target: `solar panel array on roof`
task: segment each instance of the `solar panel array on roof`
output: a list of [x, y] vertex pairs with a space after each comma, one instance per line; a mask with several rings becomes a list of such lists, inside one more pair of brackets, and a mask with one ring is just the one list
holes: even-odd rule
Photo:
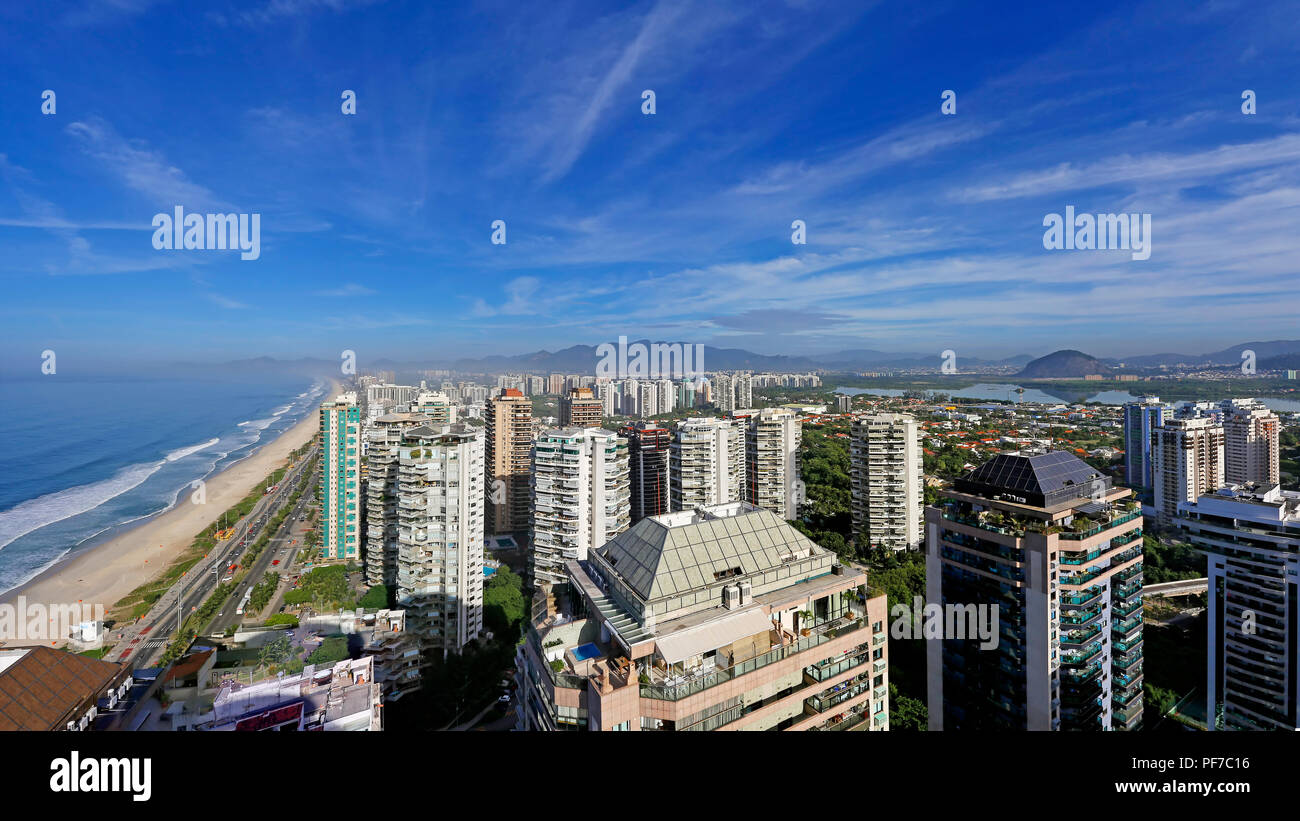
[[1097, 475], [1096, 469], [1069, 453], [1062, 451], [1054, 451], [1033, 456], [1001, 454], [972, 471], [969, 478], [973, 481], [1010, 490], [1018, 490], [1031, 493], [1049, 494], [1068, 487], [1087, 484]]

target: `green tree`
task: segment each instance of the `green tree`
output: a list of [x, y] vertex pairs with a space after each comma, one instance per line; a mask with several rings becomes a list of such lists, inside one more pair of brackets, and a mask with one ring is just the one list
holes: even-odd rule
[[527, 611], [526, 602], [523, 592], [523, 579], [504, 565], [499, 567], [488, 581], [484, 593], [484, 621], [489, 630], [504, 641], [509, 637], [512, 645]]
[[928, 730], [928, 711], [925, 703], [917, 699], [901, 694], [896, 686], [891, 682], [889, 686], [890, 708], [889, 731], [916, 732]]
[[358, 608], [375, 609], [382, 609], [389, 606], [390, 598], [389, 588], [384, 585], [376, 585], [371, 587], [357, 602]]

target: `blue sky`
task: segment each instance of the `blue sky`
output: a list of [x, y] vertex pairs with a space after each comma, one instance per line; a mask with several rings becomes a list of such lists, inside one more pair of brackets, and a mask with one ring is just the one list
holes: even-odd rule
[[[781, 2], [452, 3], [279, 0], [243, 4], [118, 1], [6, 4], [0, 12], [0, 302], [5, 364], [37, 360], [44, 348], [71, 360], [216, 360], [265, 355], [410, 359], [520, 352], [639, 336], [792, 354], [859, 348], [995, 356], [1075, 347], [1099, 355], [1211, 351], [1239, 341], [1299, 337], [1300, 199], [1300, 16], [1290, 2], [1010, 4]], [[1042, 219], [1070, 205], [1082, 212], [1151, 212], [1154, 252], [1143, 262], [1124, 252], [1044, 251]], [[242, 262], [237, 252], [153, 250], [151, 218], [180, 205], [191, 211], [260, 213], [262, 256]], [[942, 90], [957, 91], [957, 115], [940, 114]], [[807, 245], [790, 243], [793, 219], [807, 222]], [[1241, 90], [1256, 91], [1258, 114], [1241, 113]], [[357, 115], [340, 112], [342, 90], [356, 90]], [[507, 221], [507, 244], [489, 242], [494, 219]], [[56, 114], [41, 114], [42, 90], [56, 91]], [[641, 114], [643, 89], [656, 91], [656, 114]]]

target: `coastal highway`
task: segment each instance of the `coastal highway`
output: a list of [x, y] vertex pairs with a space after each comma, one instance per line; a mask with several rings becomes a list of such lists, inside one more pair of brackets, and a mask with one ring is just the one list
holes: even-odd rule
[[[242, 616], [237, 611], [246, 594], [260, 583], [267, 572], [274, 570], [284, 575], [289, 572], [297, 553], [302, 549], [301, 543], [290, 544], [295, 523], [307, 513], [307, 507], [314, 502], [314, 494], [304, 492], [293, 509], [282, 523], [279, 531], [272, 535], [266, 547], [254, 562], [247, 574], [208, 625], [201, 625], [200, 635], [216, 635], [224, 632], [228, 626], [240, 624], [245, 618], [255, 617], [256, 613], [247, 608]], [[280, 564], [272, 566], [272, 562], [277, 560]]]
[[[110, 661], [129, 661], [133, 667], [149, 667], [159, 658], [177, 627], [178, 601], [182, 621], [214, 590], [229, 564], [237, 563], [241, 555], [258, 536], [261, 529], [289, 499], [305, 471], [314, 471], [318, 462], [319, 448], [314, 446], [308, 453], [291, 467], [273, 492], [260, 499], [249, 514], [235, 524], [235, 532], [231, 538], [218, 544], [207, 556], [194, 566], [160, 598], [146, 615], [134, 622], [114, 629], [108, 637], [114, 648], [104, 657]], [[255, 584], [260, 575], [248, 573], [238, 595], [242, 597], [245, 584]], [[273, 541], [263, 552], [263, 557], [276, 552]], [[311, 497], [310, 486], [303, 498]]]

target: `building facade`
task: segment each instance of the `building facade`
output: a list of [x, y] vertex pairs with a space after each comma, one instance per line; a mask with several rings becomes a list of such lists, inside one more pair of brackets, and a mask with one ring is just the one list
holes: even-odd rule
[[1123, 444], [1125, 453], [1124, 482], [1132, 487], [1152, 488], [1152, 446], [1154, 431], [1162, 426], [1167, 418], [1171, 418], [1171, 408], [1156, 397], [1148, 397], [1139, 401], [1125, 403], [1123, 407]]
[[1212, 417], [1190, 416], [1167, 420], [1163, 426], [1155, 430], [1153, 449], [1153, 468], [1154, 498], [1158, 524], [1162, 527], [1172, 527], [1179, 504], [1197, 499], [1202, 495], [1215, 492], [1225, 484], [1224, 457], [1224, 431], [1222, 425]]
[[600, 427], [602, 423], [605, 403], [595, 395], [591, 388], [584, 387], [571, 389], [568, 394], [562, 397], [559, 404], [560, 427]]
[[801, 425], [796, 413], [783, 409], [765, 408], [748, 417], [746, 452], [747, 489], [745, 499], [755, 505], [773, 512], [785, 519], [797, 518], [799, 505], [803, 500], [803, 483], [800, 477], [799, 454], [801, 439]]
[[[927, 641], [927, 682], [930, 730], [1138, 730], [1142, 720], [1142, 519], [1140, 507], [1127, 500], [1132, 491], [1112, 487], [1109, 479], [1071, 454], [1058, 451], [1032, 456], [999, 454], [944, 490], [940, 506], [926, 508], [926, 607], [942, 609], [943, 636]], [[997, 615], [995, 642], [948, 632], [963, 615]]]
[[1300, 493], [1281, 490], [1277, 484], [1257, 485], [1233, 485], [1180, 504], [1177, 522], [1181, 532], [1207, 555], [1208, 596], [1207, 663], [1206, 687], [1210, 730], [1300, 730], [1300, 683], [1297, 679], [1300, 592]]
[[619, 432], [628, 442], [630, 485], [631, 500], [630, 505], [631, 514], [630, 523], [634, 524], [644, 518], [669, 512], [669, 456], [672, 436], [667, 429], [647, 422], [641, 422], [623, 427]]
[[398, 504], [397, 603], [404, 609], [407, 628], [418, 636], [422, 648], [456, 652], [483, 633], [483, 608], [485, 515], [483, 430], [460, 423], [443, 427], [417, 427], [406, 430], [399, 455]]
[[367, 445], [365, 457], [366, 476], [365, 481], [365, 565], [368, 584], [394, 587], [396, 583], [397, 562], [398, 486], [399, 450], [405, 430], [430, 422], [429, 417], [416, 413], [394, 413], [379, 416], [366, 426], [365, 439]]
[[610, 431], [598, 428], [559, 428], [541, 431], [533, 448], [533, 517], [531, 547], [531, 569], [535, 584], [563, 582], [565, 561], [587, 558], [588, 553], [627, 529], [630, 523], [630, 484], [627, 440]]
[[1240, 484], [1253, 483], [1261, 485], [1277, 484], [1280, 480], [1280, 420], [1277, 414], [1261, 403], [1251, 400], [1234, 402], [1223, 417], [1224, 439], [1224, 479], [1227, 484]]
[[322, 446], [322, 476], [319, 491], [321, 506], [319, 541], [320, 559], [325, 562], [354, 561], [360, 558], [361, 524], [359, 476], [361, 427], [361, 414], [355, 393], [344, 393], [335, 401], [323, 403], [319, 411]]
[[484, 417], [485, 428], [486, 491], [488, 499], [488, 530], [492, 533], [525, 532], [530, 527], [530, 475], [533, 428], [531, 401], [518, 390], [506, 389], [501, 395], [487, 400]]
[[689, 418], [679, 423], [670, 446], [669, 456], [670, 496], [670, 510], [686, 510], [744, 500], [746, 491], [746, 455], [745, 428], [742, 420], [710, 418]]
[[850, 452], [850, 472], [852, 503], [853, 537], [858, 546], [898, 550], [919, 549], [923, 543], [922, 529], [924, 498], [921, 453], [916, 419], [906, 414], [876, 414], [855, 418], [851, 427]]

